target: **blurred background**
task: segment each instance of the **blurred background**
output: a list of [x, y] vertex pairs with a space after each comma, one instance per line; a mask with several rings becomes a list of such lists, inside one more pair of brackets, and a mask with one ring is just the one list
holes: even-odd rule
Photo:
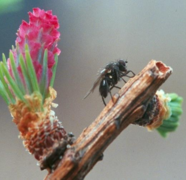
[[[32, 7], [39, 7], [46, 10], [52, 10], [54, 14], [58, 16], [60, 23], [61, 40], [58, 47], [63, 51], [59, 57], [59, 63], [55, 87], [58, 93], [58, 98], [54, 101], [60, 105], [56, 110], [56, 114], [62, 122], [67, 131], [71, 131], [77, 136], [96, 118], [104, 107], [97, 88], [85, 101], [83, 98], [86, 93], [91, 87], [97, 76], [97, 72], [108, 63], [119, 58], [128, 59], [128, 69], [133, 70], [137, 74], [152, 59], [161, 60], [166, 64], [173, 68], [173, 73], [162, 87], [167, 92], [175, 92], [186, 99], [186, 70], [186, 1], [182, 0], [173, 1], [175, 0], [165, 1], [159, 0], [153, 1], [143, 0], [139, 1], [131, 0], [118, 0], [114, 1], [110, 0], [85, 0], [81, 1], [57, 0], [53, 1], [49, 0], [34, 0], [30, 1], [18, 0], [6, 1], [0, 0], [0, 52], [8, 55], [9, 50], [14, 43], [16, 36], [15, 34], [23, 19], [28, 21], [28, 11], [32, 11]], [[90, 173], [86, 176], [85, 180], [93, 180], [97, 179], [104, 180], [121, 180], [125, 179], [130, 180], [185, 180], [186, 174], [186, 135], [185, 137], [186, 128], [185, 113], [181, 117], [181, 125], [175, 133], [173, 133], [166, 139], [161, 138], [157, 132], [149, 132], [144, 128], [132, 125], [125, 130], [120, 135], [105, 151], [103, 161], [97, 163]], [[4, 101], [0, 97], [0, 123], [0, 179], [7, 180], [42, 180], [48, 172], [42, 171], [36, 165], [36, 160], [26, 152], [22, 144], [22, 140], [18, 139], [18, 130], [11, 120], [12, 118]], [[184, 111], [186, 110], [186, 106], [183, 104]]]

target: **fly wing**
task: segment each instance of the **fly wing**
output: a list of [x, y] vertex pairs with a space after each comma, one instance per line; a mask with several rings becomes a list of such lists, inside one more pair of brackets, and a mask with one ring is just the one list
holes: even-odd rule
[[91, 93], [93, 93], [94, 89], [98, 86], [103, 78], [107, 72], [108, 70], [107, 69], [103, 69], [100, 73], [98, 78], [97, 79], [94, 83], [92, 87], [86, 94], [84, 97], [84, 99]]

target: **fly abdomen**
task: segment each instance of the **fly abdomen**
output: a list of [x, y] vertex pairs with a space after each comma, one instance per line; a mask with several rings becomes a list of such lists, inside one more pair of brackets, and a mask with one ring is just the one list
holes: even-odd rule
[[105, 99], [107, 97], [109, 90], [109, 86], [108, 81], [104, 78], [101, 82], [100, 84], [99, 91], [102, 97], [103, 96]]

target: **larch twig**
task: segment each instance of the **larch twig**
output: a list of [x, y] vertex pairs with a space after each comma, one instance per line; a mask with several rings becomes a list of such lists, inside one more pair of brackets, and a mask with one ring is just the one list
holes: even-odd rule
[[119, 93], [113, 96], [113, 98], [107, 105], [96, 119], [89, 127], [85, 128], [81, 134], [73, 144], [72, 146], [67, 149], [64, 155], [57, 168], [46, 176], [45, 180], [82, 180], [98, 161], [102, 159], [104, 151], [115, 138], [129, 125], [138, 119], [142, 117], [144, 113], [149, 102], [152, 98], [161, 84], [165, 82], [172, 72], [172, 68], [165, 65], [163, 62], [159, 61], [151, 60], [143, 70], [137, 75], [129, 80], [122, 88]]

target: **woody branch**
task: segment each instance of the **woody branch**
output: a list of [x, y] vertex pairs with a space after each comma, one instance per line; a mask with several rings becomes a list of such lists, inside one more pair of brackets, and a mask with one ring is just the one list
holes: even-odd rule
[[115, 138], [129, 125], [138, 119], [140, 119], [143, 115], [149, 102], [152, 98], [161, 84], [165, 82], [172, 72], [171, 67], [166, 66], [163, 62], [152, 60], [147, 65], [140, 73], [133, 78], [128, 81], [119, 92], [113, 98], [103, 110], [94, 122], [87, 128], [85, 128], [81, 134], [73, 144], [70, 148], [67, 149], [61, 161], [55, 171], [51, 172], [46, 176], [45, 180], [79, 180], [83, 179], [86, 175], [93, 167], [98, 161], [102, 159], [103, 153], [104, 151]]

